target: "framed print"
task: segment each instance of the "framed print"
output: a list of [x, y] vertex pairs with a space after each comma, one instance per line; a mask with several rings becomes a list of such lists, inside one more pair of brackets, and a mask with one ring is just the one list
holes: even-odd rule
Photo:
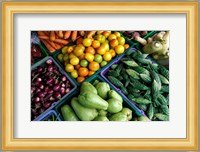
[[198, 2], [101, 2], [2, 2], [2, 115], [2, 150], [161, 150], [198, 150]]

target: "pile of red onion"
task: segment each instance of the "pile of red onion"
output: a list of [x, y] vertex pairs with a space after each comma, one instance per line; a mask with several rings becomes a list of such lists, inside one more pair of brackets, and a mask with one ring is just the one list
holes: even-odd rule
[[72, 86], [71, 86], [70, 82], [65, 75], [62, 75], [58, 70], [58, 69], [51, 59], [48, 59], [45, 64], [45, 66], [39, 66], [35, 69], [31, 71], [31, 119], [33, 120], [47, 109], [55, 102], [59, 100], [66, 94], [70, 91]]
[[42, 54], [41, 50], [38, 45], [32, 44], [31, 47], [31, 64], [33, 64], [35, 59], [39, 59], [42, 58]]

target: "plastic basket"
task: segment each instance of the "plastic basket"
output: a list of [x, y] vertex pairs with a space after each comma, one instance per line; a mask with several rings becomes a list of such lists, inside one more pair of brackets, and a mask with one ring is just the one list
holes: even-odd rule
[[[51, 110], [45, 113], [45, 114], [38, 118], [37, 121], [48, 121], [49, 118], [53, 117], [54, 119], [56, 119], [56, 120], [54, 120], [54, 121], [61, 121], [60, 117], [59, 117], [59, 115], [57, 115], [57, 113], [54, 110]], [[52, 121], [53, 121], [53, 120]]]
[[[125, 38], [127, 42], [128, 40], [135, 48], [140, 49], [141, 49], [142, 45], [138, 42], [137, 42], [132, 39], [130, 39], [127, 37], [122, 33], [122, 34]], [[141, 38], [143, 38], [147, 40], [147, 39], [157, 33], [159, 31], [149, 31], [146, 35]]]
[[[63, 104], [64, 105], [67, 104], [71, 106], [70, 104], [71, 100], [73, 97], [77, 97], [79, 93], [79, 90], [78, 90], [72, 94], [59, 103], [55, 108], [55, 110], [59, 115], [60, 113], [60, 117], [62, 121], [63, 119], [61, 112], [61, 108]], [[145, 116], [144, 112], [136, 107], [136, 106], [129, 101], [128, 101], [126, 97], [122, 96], [124, 103], [123, 101], [123, 106], [129, 108], [133, 111], [133, 115], [138, 116]], [[92, 83], [96, 80], [99, 80], [100, 82], [104, 82], [106, 81], [97, 74], [96, 77], [90, 78], [85, 81]], [[115, 88], [110, 85], [110, 87], [111, 89], [116, 91], [116, 92], [120, 92], [117, 90], [115, 90]]]
[[36, 45], [39, 46], [40, 50], [41, 50], [42, 56], [41, 58], [35, 59], [34, 60], [32, 65], [36, 64], [38, 62], [47, 56], [48, 56], [48, 53], [47, 53], [45, 48], [41, 45]]
[[[57, 68], [58, 66], [58, 71], [62, 74], [66, 76], [69, 81], [71, 86], [71, 90], [66, 94], [59, 100], [55, 102], [53, 102], [51, 106], [44, 112], [38, 116], [38, 117], [43, 114], [44, 114], [56, 106], [58, 103], [69, 95], [76, 90], [77, 86], [76, 85], [71, 79], [66, 72], [64, 72], [62, 68], [58, 65], [52, 57], [48, 56], [49, 57], [46, 57], [37, 63], [32, 66], [31, 69], [32, 70], [36, 69], [38, 66], [45, 66], [45, 62], [49, 59], [51, 59], [55, 65]], [[34, 120], [38, 120], [36, 119], [38, 118], [34, 119]]]
[[[123, 95], [125, 94], [118, 88], [114, 85], [107, 79], [106, 75], [112, 65], [111, 65], [107, 67], [105, 67], [107, 68], [103, 70], [100, 74], [103, 79], [111, 85], [109, 86], [112, 86], [115, 90], [119, 90], [118, 91], [123, 98], [124, 98], [131, 103], [138, 109], [140, 108], [136, 107], [138, 106], [129, 100], [131, 99], [127, 99], [129, 98], [125, 96], [127, 95]], [[113, 61], [113, 64], [118, 64], [121, 60], [124, 56], [125, 58], [125, 53], [124, 55], [116, 59], [114, 63]], [[147, 59], [151, 60], [153, 63], [157, 63], [157, 62], [149, 57]], [[134, 49], [133, 47], [132, 51], [136, 51], [135, 47]]]
[[[129, 48], [124, 51], [124, 53], [118, 55], [113, 59], [109, 62], [108, 63], [108, 64], [96, 71], [95, 74], [98, 74], [102, 72], [100, 71], [102, 71], [108, 66], [112, 64], [116, 58], [118, 58], [123, 55], [123, 54], [129, 50], [133, 47], [133, 43], [132, 45], [129, 41], [128, 44], [131, 46]], [[61, 52], [61, 50], [60, 50], [56, 52], [55, 53], [53, 56], [54, 60], [64, 69], [65, 69], [64, 64], [59, 61], [57, 57]], [[70, 74], [71, 73], [65, 72], [69, 74], [71, 79], [75, 82], [77, 86], [81, 86], [80, 85], [76, 80], [76, 79], [73, 78]], [[91, 76], [87, 78], [86, 79], [85, 81], [87, 81], [88, 78], [93, 77]]]

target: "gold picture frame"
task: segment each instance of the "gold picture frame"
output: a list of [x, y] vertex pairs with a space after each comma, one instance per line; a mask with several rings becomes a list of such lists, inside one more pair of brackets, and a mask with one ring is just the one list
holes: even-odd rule
[[[198, 150], [198, 1], [194, 2], [118, 2], [2, 2], [2, 149], [5, 150], [162, 150]], [[14, 42], [13, 33], [13, 24], [14, 14], [18, 13], [166, 13], [182, 13], [187, 15], [187, 66], [186, 64], [187, 72], [187, 110], [186, 108], [187, 116], [187, 138], [183, 139], [109, 139], [17, 139], [13, 137], [14, 124], [13, 121], [13, 76], [13, 40]]]

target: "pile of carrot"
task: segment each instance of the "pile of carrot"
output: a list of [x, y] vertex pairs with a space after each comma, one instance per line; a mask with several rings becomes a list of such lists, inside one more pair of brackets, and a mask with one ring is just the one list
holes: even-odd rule
[[92, 38], [91, 37], [97, 32], [95, 31], [37, 31], [39, 39], [43, 42], [46, 47], [51, 53], [55, 52], [55, 51], [60, 49], [66, 45], [70, 42], [72, 41], [74, 42], [78, 39], [82, 37]]

